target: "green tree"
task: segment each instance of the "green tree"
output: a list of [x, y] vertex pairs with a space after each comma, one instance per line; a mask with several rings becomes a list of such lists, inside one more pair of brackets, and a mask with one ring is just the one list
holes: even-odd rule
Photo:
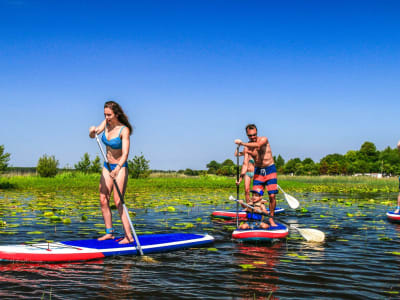
[[291, 173], [295, 174], [296, 172], [296, 165], [299, 163], [301, 163], [301, 159], [299, 158], [293, 158], [295, 159], [291, 159], [285, 164], [284, 169], [285, 174], [289, 174]]
[[319, 165], [319, 172], [321, 175], [325, 175], [328, 174], [329, 166], [327, 162], [328, 161], [321, 161]]
[[191, 168], [187, 168], [186, 170], [185, 168], [184, 174], [188, 176], [197, 176], [199, 175], [199, 171], [190, 169]]
[[304, 175], [305, 173], [303, 164], [300, 162], [301, 163], [296, 163], [295, 168], [295, 175]]
[[10, 153], [6, 153], [4, 152], [5, 148], [4, 145], [0, 145], [0, 173], [4, 172], [7, 168], [8, 166], [8, 162], [10, 159]]
[[379, 152], [378, 152], [374, 143], [370, 142], [366, 141], [368, 142], [364, 142], [359, 151], [360, 156], [361, 159], [366, 161], [367, 162], [374, 162], [378, 160], [379, 156]]
[[76, 164], [74, 165], [75, 169], [82, 172], [87, 173], [89, 172], [90, 164], [91, 164], [89, 155], [88, 153], [84, 153], [84, 155], [81, 160]]
[[89, 168], [89, 172], [92, 173], [97, 173], [101, 172], [101, 164], [100, 157], [97, 155], [93, 161], [92, 160]]
[[218, 169], [221, 167], [221, 164], [217, 162], [214, 160], [211, 161], [211, 162], [206, 165], [207, 169], [208, 169], [207, 173], [212, 174], [216, 174]]
[[330, 154], [322, 158], [320, 162], [320, 174], [324, 174], [335, 175], [342, 174], [343, 170], [345, 170], [346, 160], [345, 156], [340, 154], [334, 153], [336, 154]]
[[149, 176], [151, 172], [150, 173], [149, 163], [150, 161], [145, 159], [144, 155], [143, 154], [140, 156], [134, 156], [133, 160], [128, 160], [128, 167], [129, 173], [132, 178], [145, 178]]
[[379, 161], [381, 164], [381, 168], [383, 165], [383, 173], [390, 174], [398, 174], [397, 170], [400, 166], [400, 154], [396, 147], [393, 149], [388, 146], [387, 148], [380, 152], [379, 157]]
[[56, 160], [54, 155], [52, 156], [47, 156], [45, 153], [39, 160], [36, 168], [39, 175], [39, 176], [44, 177], [54, 177], [57, 173], [57, 168], [59, 164], [58, 160]]
[[227, 159], [220, 165], [223, 166], [235, 166], [235, 164], [231, 159]]
[[314, 162], [311, 158], [307, 158], [302, 161], [303, 169], [303, 171], [305, 175], [317, 175], [318, 173], [318, 168], [317, 170], [316, 165]]
[[282, 172], [283, 173], [285, 162], [281, 155], [277, 155], [279, 156], [276, 158], [274, 157], [275, 164], [278, 171], [278, 172]]

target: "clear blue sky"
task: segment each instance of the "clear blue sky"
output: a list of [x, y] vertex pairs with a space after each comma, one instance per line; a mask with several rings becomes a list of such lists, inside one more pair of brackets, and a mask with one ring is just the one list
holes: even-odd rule
[[325, 155], [359, 149], [363, 142], [372, 141], [380, 151], [387, 146], [395, 147], [399, 139], [400, 85], [400, 3], [396, 1], [210, 1], [48, 1], [0, 0], [0, 85], [1, 117], [0, 142], [11, 155], [12, 166], [35, 166], [42, 154], [55, 155], [61, 166], [74, 166], [87, 151], [93, 159], [99, 152], [96, 142], [88, 138], [88, 127], [102, 122], [104, 101], [113, 99], [122, 105], [135, 128], [130, 156], [144, 154], [153, 169], [203, 169], [210, 160], [222, 161], [233, 156], [235, 138], [246, 139], [244, 128], [247, 123], [257, 123], [260, 135], [269, 137], [274, 155], [281, 154], [284, 159], [310, 157], [318, 162]]

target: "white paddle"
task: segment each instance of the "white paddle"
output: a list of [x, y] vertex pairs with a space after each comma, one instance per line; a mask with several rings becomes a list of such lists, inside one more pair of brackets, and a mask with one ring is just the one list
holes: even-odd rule
[[[119, 196], [121, 202], [123, 206], [123, 209], [126, 215], [137, 245], [137, 249], [138, 249], [141, 256], [143, 256], [144, 255], [138, 238], [130, 218], [129, 212], [126, 206], [124, 201], [123, 196], [119, 188], [115, 179], [113, 179], [113, 182]], [[109, 171], [111, 172], [111, 168], [104, 152], [102, 147], [101, 146], [100, 141], [97, 134], [95, 136], [100, 149]]]
[[[324, 232], [321, 231], [316, 229], [306, 228], [298, 228], [297, 226], [290, 224], [288, 224], [280, 220], [278, 221], [298, 231], [302, 237], [311, 242], [322, 242], [325, 240], [325, 236]], [[243, 202], [241, 204], [250, 208], [254, 210], [255, 208], [248, 204]], [[232, 195], [228, 199], [231, 200], [239, 202], [240, 200], [235, 199]]]
[[278, 187], [280, 190], [284, 195], [285, 199], [288, 203], [291, 208], [294, 209], [298, 208], [299, 206], [299, 201], [297, 199], [290, 195], [284, 192], [282, 188], [278, 185]]

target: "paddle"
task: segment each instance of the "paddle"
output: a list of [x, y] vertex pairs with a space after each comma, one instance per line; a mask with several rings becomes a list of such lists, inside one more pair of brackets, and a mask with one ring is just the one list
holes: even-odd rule
[[[236, 174], [236, 178], [238, 182], [239, 180], [239, 151], [240, 145], [238, 145], [237, 148], [236, 155], [237, 153], [237, 157]], [[236, 215], [236, 222], [237, 228], [239, 225], [239, 203], [237, 203], [236, 210], [237, 214]], [[239, 189], [240, 189], [239, 185], [235, 185], [237, 186], [237, 199], [239, 199]]]
[[290, 195], [284, 192], [282, 188], [278, 185], [278, 187], [280, 190], [284, 195], [285, 199], [288, 203], [291, 208], [294, 209], [298, 208], [299, 206], [299, 201], [297, 199]]
[[[293, 228], [299, 232], [301, 236], [303, 236], [307, 241], [314, 242], [323, 242], [325, 238], [325, 234], [321, 231], [316, 229], [304, 228], [298, 228], [297, 226], [280, 221], [282, 220], [277, 220], [280, 222], [290, 227], [291, 228]], [[242, 204], [254, 210], [256, 209], [254, 207], [243, 202]], [[229, 199], [230, 200], [236, 201], [238, 204], [240, 200], [235, 199], [233, 196], [230, 196]], [[267, 216], [269, 216], [263, 213], [259, 210], [256, 210], [260, 213]]]
[[[143, 256], [144, 255], [138, 238], [130, 218], [129, 212], [126, 206], [124, 201], [123, 196], [119, 188], [115, 179], [113, 179], [113, 182], [119, 196], [121, 202], [123, 206], [123, 209], [126, 215], [137, 245], [137, 247], [141, 256]], [[102, 147], [101, 146], [100, 141], [97, 134], [95, 136], [100, 149], [109, 171], [111, 170], [111, 168]]]

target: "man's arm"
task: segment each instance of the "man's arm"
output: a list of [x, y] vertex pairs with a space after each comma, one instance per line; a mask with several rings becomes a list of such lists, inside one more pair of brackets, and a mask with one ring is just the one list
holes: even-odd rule
[[246, 147], [255, 148], [260, 148], [266, 144], [268, 143], [268, 139], [265, 137], [260, 137], [260, 139], [256, 142], [249, 142], [247, 143], [241, 142], [241, 144], [238, 144]]

